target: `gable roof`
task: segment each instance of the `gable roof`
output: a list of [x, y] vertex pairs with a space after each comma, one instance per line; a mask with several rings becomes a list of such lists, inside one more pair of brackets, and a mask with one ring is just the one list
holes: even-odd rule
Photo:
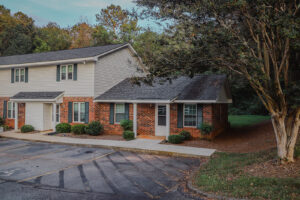
[[220, 99], [221, 93], [229, 87], [226, 86], [227, 82], [227, 79], [225, 75], [198, 75], [193, 78], [183, 76], [176, 79], [172, 80], [172, 82], [163, 82], [162, 84], [160, 79], [155, 79], [153, 85], [148, 85], [142, 82], [141, 85], [135, 85], [131, 83], [130, 78], [124, 80], [96, 98], [95, 99], [96, 102], [112, 102], [116, 101], [135, 102], [145, 102], [158, 101], [179, 102], [190, 101], [201, 102], [216, 102], [231, 103], [231, 98], [230, 91], [226, 91], [226, 95], [225, 99]]
[[6, 56], [0, 57], [0, 66], [3, 65], [13, 65], [31, 63], [49, 62], [54, 61], [67, 60], [83, 58], [87, 58], [99, 56], [99, 55], [104, 54], [117, 49], [128, 46], [130, 44], [116, 44], [112, 45], [109, 45], [93, 47], [80, 48], [67, 50], [51, 51], [50, 52], [36, 53], [20, 55]]
[[20, 92], [15, 95], [12, 98], [11, 96], [11, 100], [54, 100], [63, 94], [65, 92], [60, 91], [57, 91], [53, 92]]

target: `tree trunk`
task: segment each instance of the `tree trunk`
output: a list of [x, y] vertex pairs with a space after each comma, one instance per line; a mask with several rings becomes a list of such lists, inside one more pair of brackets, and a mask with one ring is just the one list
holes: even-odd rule
[[[277, 144], [278, 157], [279, 157], [282, 162], [294, 162], [294, 150], [299, 130], [299, 121], [297, 118], [293, 119], [292, 120], [293, 123], [287, 123], [287, 122], [286, 117], [278, 117], [273, 115], [272, 118], [272, 122], [276, 138]], [[287, 118], [291, 118], [296, 116], [288, 116]]]

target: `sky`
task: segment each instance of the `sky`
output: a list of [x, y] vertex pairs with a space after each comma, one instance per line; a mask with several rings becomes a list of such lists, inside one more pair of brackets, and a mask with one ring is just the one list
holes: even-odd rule
[[[34, 19], [37, 26], [41, 26], [45, 25], [49, 22], [55, 22], [61, 26], [59, 27], [65, 27], [72, 26], [77, 23], [81, 21], [87, 21], [92, 25], [96, 24], [96, 14], [99, 13], [102, 8], [105, 8], [111, 4], [120, 5], [123, 9], [127, 9], [131, 10], [133, 8], [138, 9], [135, 3], [131, 0], [0, 0], [0, 4], [11, 10], [12, 14], [13, 13], [20, 11], [24, 13]], [[142, 20], [144, 21], [139, 21], [139, 25], [145, 28], [150, 27], [154, 31], [161, 31], [159, 26], [152, 20]]]

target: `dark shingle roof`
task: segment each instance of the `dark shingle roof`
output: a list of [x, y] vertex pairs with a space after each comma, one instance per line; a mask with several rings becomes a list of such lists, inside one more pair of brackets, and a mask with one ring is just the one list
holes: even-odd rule
[[115, 45], [111, 45], [92, 47], [80, 48], [68, 50], [53, 51], [49, 52], [38, 53], [19, 55], [8, 56], [0, 57], [0, 65], [22, 64], [29, 63], [44, 62], [51, 61], [55, 61], [73, 59], [80, 58], [93, 57], [107, 52], [125, 45], [126, 44], [113, 44]]
[[56, 98], [64, 92], [61, 91], [57, 91], [59, 92], [20, 92], [10, 98], [13, 99], [21, 99], [19, 100], [26, 99], [32, 99], [30, 100], [40, 99], [45, 100], [43, 99], [49, 100], [47, 99], [51, 100]]
[[217, 100], [221, 89], [226, 82], [226, 75], [198, 75], [193, 78], [185, 77], [180, 77], [172, 81], [171, 83], [167, 81], [162, 84], [159, 83], [159, 79], [155, 80], [152, 86], [143, 83], [139, 86], [131, 83], [130, 79], [126, 79], [121, 82], [106, 92], [94, 99], [97, 100], [172, 100], [176, 97], [176, 100]]

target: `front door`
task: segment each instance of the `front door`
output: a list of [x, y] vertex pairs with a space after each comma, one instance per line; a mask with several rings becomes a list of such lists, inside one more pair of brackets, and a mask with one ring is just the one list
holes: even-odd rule
[[164, 104], [156, 104], [156, 112], [155, 117], [156, 115], [155, 126], [155, 135], [158, 136], [166, 136], [167, 134], [166, 117], [167, 116], [166, 105]]

